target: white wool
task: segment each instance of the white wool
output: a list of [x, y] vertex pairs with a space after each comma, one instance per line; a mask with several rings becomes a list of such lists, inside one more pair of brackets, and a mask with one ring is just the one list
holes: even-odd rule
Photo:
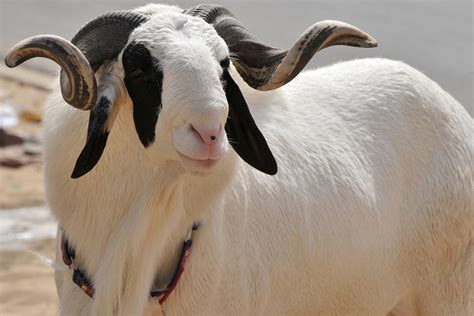
[[[474, 127], [472, 119], [458, 102], [427, 77], [403, 63], [382, 59], [356, 60], [302, 73], [284, 87], [270, 92], [259, 92], [250, 88], [233, 72], [256, 121], [277, 160], [279, 170], [276, 176], [265, 175], [243, 162], [231, 148], [210, 174], [191, 173], [177, 160], [172, 140], [172, 130], [183, 115], [200, 114], [197, 99], [204, 107], [206, 102], [225, 101], [219, 78], [218, 60], [228, 54], [224, 44], [211, 27], [190, 17], [184, 23], [177, 9], [171, 8], [140, 27], [130, 37], [148, 38], [164, 66], [163, 105], [156, 128], [156, 141], [146, 150], [138, 139], [133, 123], [131, 100], [123, 100], [104, 153], [94, 170], [79, 179], [69, 178], [76, 160], [85, 142], [89, 114], [66, 105], [57, 88], [48, 101], [45, 117], [45, 165], [47, 196], [51, 208], [76, 250], [77, 264], [87, 270], [94, 280], [96, 295], [93, 300], [73, 283], [71, 271], [55, 271], [62, 315], [139, 315], [158, 304], [148, 298], [153, 281], [165, 286], [176, 267], [179, 247], [193, 221], [201, 222], [186, 269], [176, 289], [163, 306], [164, 313], [171, 315], [283, 315], [385, 315], [391, 311], [427, 315], [467, 315], [467, 305], [473, 281], [473, 233], [474, 229], [473, 180]], [[180, 30], [170, 31], [195, 38], [188, 46], [155, 30], [175, 21]], [[204, 51], [208, 52], [198, 60], [190, 53], [188, 67], [177, 68], [172, 56], [183, 56], [194, 46], [199, 53]], [[156, 6], [149, 6], [142, 11], [155, 12]], [[190, 80], [190, 74], [196, 75], [201, 80]], [[62, 261], [58, 246], [57, 263]], [[201, 37], [193, 37], [200, 30]]]

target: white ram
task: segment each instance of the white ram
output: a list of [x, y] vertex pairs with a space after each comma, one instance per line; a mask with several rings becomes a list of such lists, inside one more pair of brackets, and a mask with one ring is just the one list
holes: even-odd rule
[[[59, 220], [58, 261], [64, 254], [60, 243], [62, 233], [75, 251], [74, 264], [93, 280], [93, 300], [72, 282], [72, 270], [55, 272], [62, 315], [136, 315], [161, 309], [157, 300], [149, 297], [150, 289], [165, 286], [175, 271], [183, 238], [193, 222], [200, 222], [185, 274], [162, 308], [165, 314], [234, 315], [337, 315], [466, 315], [473, 279], [473, 120], [458, 102], [423, 74], [400, 62], [381, 59], [354, 60], [307, 72], [295, 77], [318, 49], [339, 44], [367, 47], [376, 46], [373, 38], [348, 24], [332, 21], [318, 23], [309, 28], [289, 51], [270, 48], [256, 39], [224, 8], [202, 5], [184, 12], [171, 6], [151, 5], [131, 11], [106, 14], [87, 24], [70, 43], [56, 36], [39, 36], [18, 44], [7, 57], [7, 65], [14, 66], [33, 56], [53, 58], [64, 67], [60, 86], [48, 101], [45, 117], [45, 166], [47, 195], [50, 207]], [[266, 138], [268, 145], [249, 114], [246, 100], [256, 121]], [[68, 103], [91, 114], [64, 105]]]

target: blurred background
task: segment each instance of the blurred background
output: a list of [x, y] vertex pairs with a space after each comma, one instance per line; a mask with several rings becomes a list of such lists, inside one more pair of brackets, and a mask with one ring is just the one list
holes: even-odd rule
[[[8, 49], [18, 41], [30, 36], [40, 34], [55, 34], [70, 39], [80, 27], [95, 16], [113, 10], [128, 9], [143, 5], [151, 1], [125, 0], [0, 0], [0, 111], [0, 315], [54, 315], [58, 309], [52, 269], [43, 264], [31, 251], [52, 257], [54, 252], [55, 223], [45, 204], [44, 189], [41, 171], [41, 133], [42, 105], [49, 91], [49, 85], [60, 69], [53, 62], [35, 59], [13, 70], [4, 67], [3, 59]], [[354, 25], [373, 35], [379, 41], [379, 49], [359, 49], [347, 47], [333, 47], [317, 54], [307, 68], [317, 68], [340, 61], [368, 57], [384, 57], [403, 61], [418, 69], [437, 82], [460, 102], [472, 116], [474, 112], [473, 0], [342, 0], [284, 1], [257, 0], [249, 1], [217, 1], [209, 1], [222, 4], [232, 11], [253, 33], [269, 44], [278, 47], [289, 47], [307, 27], [320, 20], [333, 19], [344, 21]], [[186, 8], [206, 1], [159, 1]]]

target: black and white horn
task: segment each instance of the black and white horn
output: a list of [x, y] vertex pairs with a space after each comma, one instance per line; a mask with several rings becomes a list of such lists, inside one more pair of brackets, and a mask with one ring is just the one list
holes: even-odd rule
[[8, 67], [13, 68], [34, 57], [42, 57], [50, 59], [54, 61], [61, 66], [62, 70], [65, 75], [61, 81], [61, 90], [64, 100], [69, 104], [79, 109], [88, 109], [95, 104], [97, 88], [93, 70], [92, 70], [88, 61], [81, 51], [70, 42], [58, 36], [52, 35], [38, 35], [26, 39], [16, 44], [8, 53], [5, 59], [5, 63]]
[[285, 50], [272, 47], [265, 44], [248, 31], [236, 17], [226, 8], [216, 5], [199, 5], [186, 11], [187, 14], [203, 18], [206, 22], [212, 24], [218, 33], [226, 42], [230, 50], [232, 62], [243, 79], [252, 87], [259, 90], [271, 90], [282, 86], [292, 80], [306, 65], [317, 52], [330, 46], [343, 45], [368, 48], [377, 46], [377, 42], [372, 36], [353, 26], [344, 22], [328, 20], [315, 23], [304, 32], [290, 49]]
[[129, 11], [115, 11], [97, 17], [83, 26], [70, 42], [63, 38], [53, 35], [39, 35], [28, 38], [15, 45], [8, 53], [5, 59], [5, 64], [9, 67], [13, 68], [34, 57], [44, 57], [52, 60], [61, 66], [61, 90], [64, 100], [73, 107], [83, 110], [90, 110], [95, 104], [97, 100], [97, 85], [94, 72], [107, 60], [114, 59], [124, 47], [131, 32], [142, 23], [149, 19], [144, 15]]

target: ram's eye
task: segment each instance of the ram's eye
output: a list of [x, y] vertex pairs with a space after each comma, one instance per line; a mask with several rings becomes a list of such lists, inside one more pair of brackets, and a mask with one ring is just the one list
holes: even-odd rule
[[142, 69], [138, 68], [135, 68], [130, 71], [130, 77], [133, 79], [143, 76], [144, 72]]
[[220, 64], [223, 69], [227, 69], [228, 68], [230, 64], [230, 60], [229, 57], [227, 57], [221, 61], [220, 60]]

